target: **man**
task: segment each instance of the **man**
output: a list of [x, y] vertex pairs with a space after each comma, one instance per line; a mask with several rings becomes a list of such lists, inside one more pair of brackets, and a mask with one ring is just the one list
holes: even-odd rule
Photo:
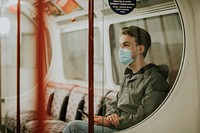
[[[106, 116], [94, 116], [94, 133], [102, 133], [102, 129], [106, 133], [110, 133], [119, 130], [125, 129], [134, 125], [141, 121], [151, 114], [161, 103], [167, 95], [169, 91], [169, 85], [166, 80], [166, 76], [165, 78], [160, 68], [153, 64], [146, 64], [144, 59], [151, 44], [151, 38], [148, 32], [143, 29], [136, 26], [129, 26], [131, 27], [126, 27], [122, 29], [122, 35], [120, 39], [119, 58], [121, 63], [127, 66], [126, 73], [124, 77], [118, 93], [115, 100], [110, 104], [108, 108], [108, 112], [106, 112]], [[81, 121], [73, 121], [68, 124], [63, 133], [71, 133], [75, 132], [82, 133], [88, 133], [88, 123]]]

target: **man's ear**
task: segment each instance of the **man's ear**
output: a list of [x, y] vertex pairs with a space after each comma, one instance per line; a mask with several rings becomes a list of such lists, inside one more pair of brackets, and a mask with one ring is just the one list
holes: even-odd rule
[[139, 45], [139, 49], [138, 52], [142, 54], [143, 54], [143, 53], [145, 49], [144, 45]]

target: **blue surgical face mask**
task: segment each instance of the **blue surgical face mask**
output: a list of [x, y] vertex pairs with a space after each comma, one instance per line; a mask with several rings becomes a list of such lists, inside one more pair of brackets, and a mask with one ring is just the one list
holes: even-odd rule
[[125, 65], [129, 65], [131, 63], [136, 59], [134, 58], [132, 58], [132, 51], [127, 49], [120, 48], [118, 54], [119, 59], [121, 63]]

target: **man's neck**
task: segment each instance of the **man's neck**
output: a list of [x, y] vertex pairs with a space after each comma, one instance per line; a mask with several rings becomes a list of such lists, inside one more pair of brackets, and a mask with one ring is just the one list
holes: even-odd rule
[[143, 58], [139, 58], [141, 59], [135, 60], [135, 62], [134, 62], [129, 65], [130, 70], [131, 68], [134, 74], [135, 73], [137, 72], [146, 65], [146, 64]]

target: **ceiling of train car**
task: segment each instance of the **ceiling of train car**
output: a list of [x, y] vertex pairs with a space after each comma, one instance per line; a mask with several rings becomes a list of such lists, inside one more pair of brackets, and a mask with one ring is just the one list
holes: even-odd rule
[[[88, 7], [88, 0], [43, 0], [43, 2], [45, 5], [45, 12], [49, 15], [51, 15], [55, 17], [60, 16], [66, 16], [70, 14], [74, 14], [78, 13], [83, 12], [87, 13]], [[99, 14], [103, 14], [105, 16], [114, 14], [114, 13], [109, 6], [109, 0], [94, 0], [95, 17], [98, 17]], [[172, 1], [175, 1], [173, 0], [135, 0], [137, 1], [136, 5], [136, 9], [137, 8], [149, 7], [155, 5]], [[6, 8], [10, 8], [10, 6], [16, 6], [18, 1], [19, 0], [0, 0], [0, 7], [3, 7], [3, 5], [5, 5], [4, 7], [5, 8], [1, 8], [1, 11]], [[20, 0], [23, 1], [28, 1], [34, 5], [35, 6], [37, 6], [37, 0]], [[83, 17], [85, 15], [84, 13]], [[81, 17], [80, 19], [82, 19]]]
[[[55, 16], [65, 15], [68, 14], [81, 11], [87, 11], [88, 9], [88, 0], [45, 0], [43, 1], [47, 3], [47, 7], [52, 11], [49, 11], [49, 14], [53, 14]], [[137, 1], [136, 6], [136, 8], [140, 8], [147, 7], [155, 5], [172, 1], [175, 1], [173, 0], [135, 0]], [[94, 0], [94, 7], [95, 11], [93, 11], [97, 14], [96, 12], [101, 11], [99, 12], [104, 12], [104, 10], [111, 10], [109, 6], [109, 0]], [[114, 12], [110, 11], [111, 15], [113, 13], [114, 15]], [[35, 0], [30, 0], [34, 3]], [[57, 9], [60, 11], [55, 11]], [[104, 15], [106, 15], [105, 13]]]

